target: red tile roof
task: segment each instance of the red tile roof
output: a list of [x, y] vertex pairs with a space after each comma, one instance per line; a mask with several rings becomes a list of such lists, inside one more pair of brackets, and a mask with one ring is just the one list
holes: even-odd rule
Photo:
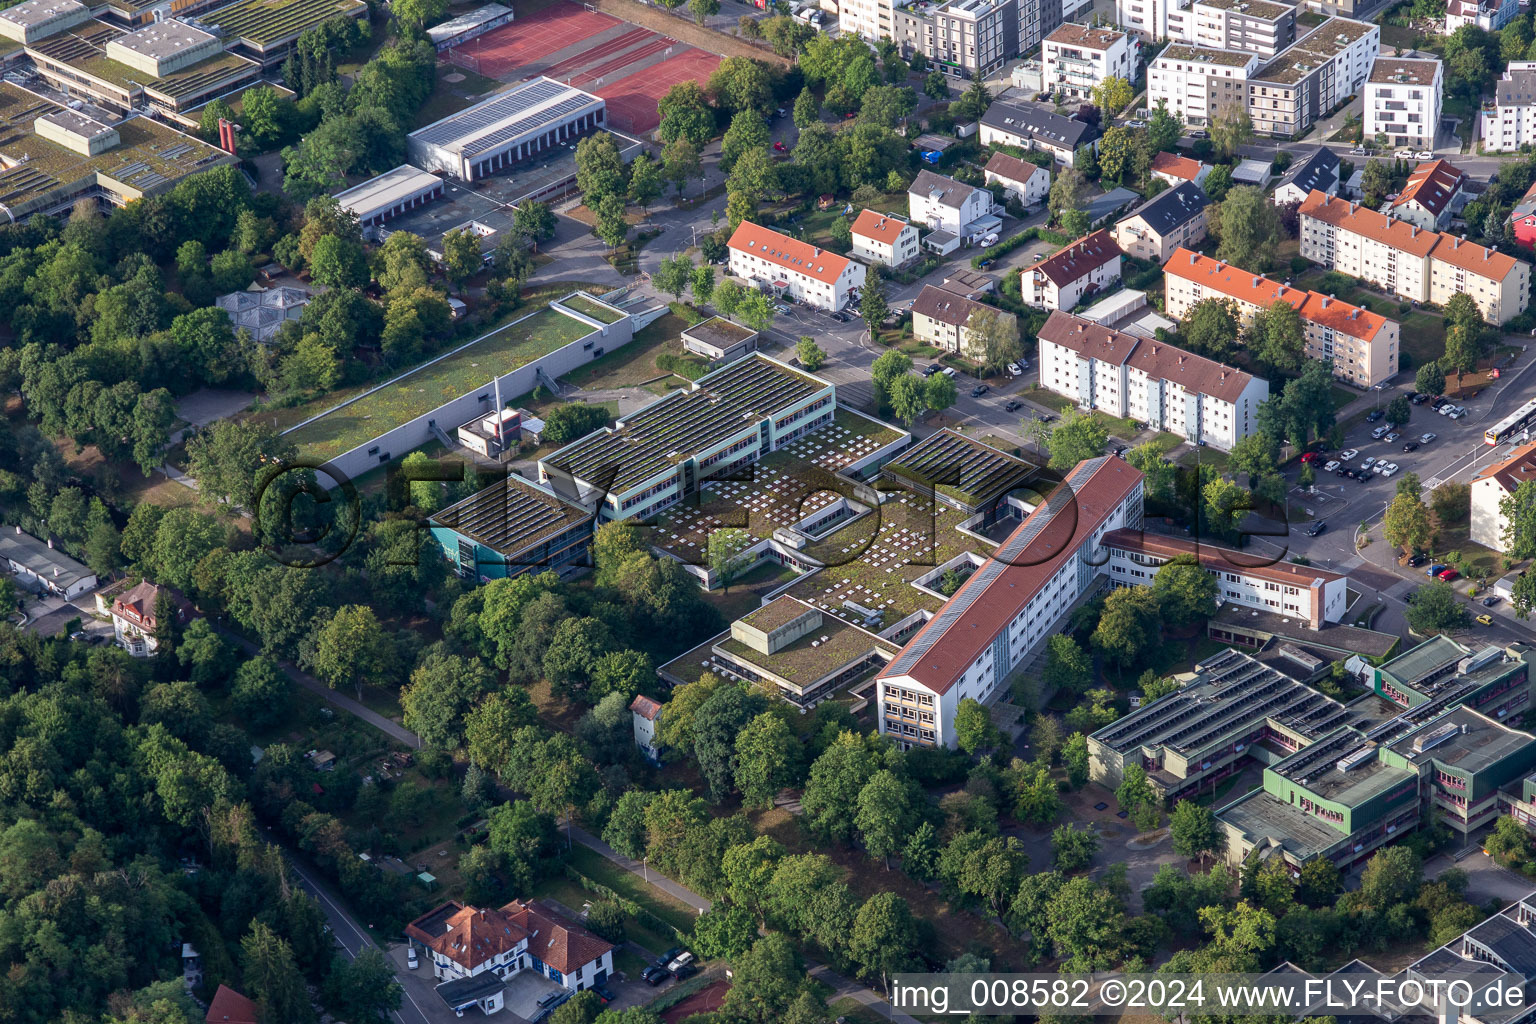
[[587, 964], [597, 960], [616, 947], [551, 909], [532, 901], [520, 902], [514, 901], [501, 909], [525, 928], [529, 936], [527, 949], [530, 954], [564, 974], [576, 973]]
[[788, 271], [808, 276], [827, 284], [835, 284], [850, 262], [847, 258], [744, 220], [740, 224], [729, 241], [728, 248], [743, 251], [777, 265]]
[[220, 984], [210, 1004], [205, 1018], [206, 1024], [259, 1024], [256, 1004], [248, 998], [225, 985]]
[[1163, 151], [1156, 154], [1151, 165], [1151, 172], [1170, 175], [1189, 181], [1196, 181], [1204, 166], [1197, 160]]
[[1279, 299], [1298, 309], [1305, 301], [1306, 293], [1182, 247], [1169, 256], [1163, 273], [1199, 284], [1205, 288], [1215, 290], [1232, 299], [1266, 309]]
[[1394, 208], [1414, 201], [1437, 217], [1448, 205], [1467, 176], [1445, 160], [1437, 160], [1418, 165], [1407, 180], [1406, 187], [1392, 204]]
[[1494, 281], [1503, 281], [1521, 261], [1502, 253], [1442, 232], [1439, 242], [1431, 253], [1432, 258], [1449, 264], [1463, 270]]
[[1059, 287], [1066, 285], [1124, 255], [1107, 229], [1101, 229], [1073, 242], [1056, 253], [1025, 269], [1022, 273], [1041, 272]]
[[1039, 172], [1050, 173], [1044, 168], [1031, 162], [1000, 152], [994, 152], [984, 167], [984, 172], [989, 172], [1011, 181], [1026, 182]]
[[1426, 230], [1351, 202], [1333, 197], [1314, 189], [1299, 207], [1299, 213], [1420, 257], [1428, 256], [1440, 237], [1439, 232]]
[[112, 614], [124, 618], [145, 630], [152, 632], [158, 627], [154, 612], [161, 593], [169, 595], [177, 614], [178, 621], [185, 623], [191, 616], [191, 607], [182, 596], [169, 587], [160, 587], [147, 581], [142, 581], [113, 601]]
[[1042, 505], [1033, 511], [998, 550], [1011, 552], [1005, 562], [995, 558], [976, 571], [936, 615], [916, 635], [882, 673], [882, 678], [907, 676], [939, 695], [953, 687], [981, 654], [1075, 552], [1090, 540], [1114, 509], [1130, 495], [1142, 480], [1142, 473], [1120, 458], [1106, 456], [1080, 463]]
[[646, 720], [655, 721], [662, 708], [660, 703], [644, 695], [636, 695], [629, 708]]
[[900, 234], [911, 225], [904, 219], [879, 213], [870, 209], [864, 209], [859, 214], [852, 226], [851, 231], [853, 235], [871, 238], [884, 244], [894, 246]]
[[1516, 449], [1507, 460], [1487, 466], [1473, 477], [1473, 482], [1494, 477], [1503, 490], [1511, 494], [1524, 481], [1536, 479], [1536, 441]]
[[[529, 935], [524, 926], [503, 910], [473, 908], [456, 901], [450, 901], [408, 925], [407, 934], [470, 971], [499, 955], [510, 952]], [[430, 932], [425, 927], [440, 923], [442, 930]], [[444, 917], [443, 911], [452, 911]]]
[[1305, 302], [1298, 311], [1303, 319], [1362, 340], [1373, 340], [1389, 320], [1368, 310], [1329, 297], [1315, 291], [1309, 291]]
[[1246, 372], [1159, 341], [1143, 339], [1107, 328], [1062, 311], [1054, 311], [1038, 332], [1038, 338], [1066, 347], [1086, 357], [1098, 358], [1116, 365], [1125, 364], [1152, 377], [1177, 384], [1192, 392], [1198, 392], [1229, 403], [1235, 402], [1254, 378]]
[[1209, 571], [1238, 573], [1257, 578], [1308, 589], [1314, 582], [1326, 583], [1346, 578], [1329, 570], [1280, 561], [1270, 561], [1261, 554], [1250, 554], [1202, 542], [1130, 529], [1119, 529], [1105, 533], [1101, 543], [1107, 548], [1144, 553], [1167, 559], [1189, 555], [1197, 556], [1202, 566]]

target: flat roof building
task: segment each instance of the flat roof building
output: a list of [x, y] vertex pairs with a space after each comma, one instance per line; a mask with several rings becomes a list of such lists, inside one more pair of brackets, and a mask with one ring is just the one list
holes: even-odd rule
[[90, 8], [77, 0], [26, 0], [0, 11], [0, 36], [25, 44], [32, 43], [90, 19]]
[[437, 25], [427, 29], [427, 35], [439, 53], [513, 21], [514, 13], [512, 8], [500, 4], [492, 3], [454, 17]]
[[899, 646], [788, 595], [781, 596], [735, 621], [726, 635], [718, 638], [712, 643], [716, 673], [775, 686], [788, 701], [804, 708], [886, 665], [896, 654]]
[[1286, 138], [1298, 137], [1336, 105], [1358, 92], [1369, 76], [1380, 50], [1380, 25], [1333, 16], [1248, 77], [1247, 104], [1256, 133]]
[[705, 357], [713, 363], [729, 363], [757, 350], [759, 333], [721, 317], [714, 316], [683, 330], [681, 336], [685, 350]]
[[237, 0], [237, 2], [210, 12], [198, 20], [224, 37], [229, 48], [267, 68], [275, 67], [287, 58], [301, 34], [334, 18], [366, 19], [369, 9], [364, 0], [278, 0]]
[[98, 578], [88, 567], [55, 548], [51, 540], [46, 542], [23, 532], [19, 526], [12, 531], [0, 531], [0, 557], [23, 585], [29, 589], [71, 599], [96, 588]]
[[934, 499], [967, 513], [986, 513], [984, 524], [990, 524], [1003, 511], [1005, 500], [1010, 494], [1023, 491], [1038, 472], [1039, 466], [947, 428], [930, 435], [884, 466], [881, 472], [885, 477], [900, 481], [918, 493], [932, 492]]
[[108, 41], [104, 49], [107, 57], [156, 78], [163, 77], [222, 52], [223, 46], [218, 36], [174, 19], [157, 23]]
[[429, 517], [432, 536], [460, 577], [477, 582], [590, 564], [589, 552], [595, 516], [588, 510], [563, 499], [549, 489], [510, 473], [495, 484]]
[[425, 170], [443, 172], [467, 182], [517, 165], [553, 148], [571, 145], [577, 138], [606, 125], [605, 103], [602, 98], [542, 76], [520, 84], [408, 134], [407, 149], [411, 162]]
[[96, 156], [115, 146], [121, 141], [119, 134], [115, 128], [72, 110], [64, 109], [42, 115], [33, 122], [33, 129], [38, 136], [85, 156]]
[[336, 194], [335, 199], [341, 208], [357, 217], [360, 225], [366, 230], [436, 199], [443, 195], [444, 183], [443, 178], [407, 164], [398, 167]]

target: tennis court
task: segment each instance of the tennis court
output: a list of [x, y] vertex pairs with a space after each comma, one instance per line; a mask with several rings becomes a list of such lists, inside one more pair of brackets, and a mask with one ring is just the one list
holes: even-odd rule
[[684, 81], [698, 81], [702, 86], [719, 66], [721, 58], [711, 53], [678, 44], [684, 51], [646, 69], [643, 74], [633, 74], [602, 87], [589, 89], [605, 99], [611, 123], [631, 133], [644, 133], [655, 129], [659, 123], [658, 102], [672, 86]]
[[611, 16], [588, 10], [578, 4], [564, 2], [555, 4], [471, 40], [461, 47], [453, 47], [446, 55], [447, 59], [489, 77], [502, 78], [510, 71], [539, 61], [543, 58], [625, 23]]

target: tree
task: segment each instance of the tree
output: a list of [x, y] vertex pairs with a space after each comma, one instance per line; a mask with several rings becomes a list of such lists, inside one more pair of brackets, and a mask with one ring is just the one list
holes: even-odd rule
[[792, 119], [797, 129], [803, 130], [820, 119], [820, 105], [811, 89], [807, 85], [798, 95], [793, 106]]
[[1159, 567], [1153, 577], [1152, 590], [1157, 599], [1159, 611], [1163, 619], [1171, 625], [1184, 626], [1204, 620], [1215, 614], [1218, 589], [1216, 577], [1202, 567], [1193, 555], [1177, 556]]
[[269, 728], [281, 720], [292, 694], [292, 680], [276, 663], [267, 658], [258, 656], [243, 662], [236, 671], [231, 689], [231, 705], [244, 723], [254, 730]]
[[575, 160], [577, 171], [577, 187], [584, 205], [595, 212], [597, 206], [607, 197], [622, 197], [625, 193], [625, 168], [616, 144], [611, 136], [605, 132], [583, 138], [577, 145]]
[[952, 406], [958, 395], [954, 380], [947, 375], [940, 373], [929, 376], [923, 383], [924, 401], [927, 408], [933, 411], [941, 411]]
[[1517, 614], [1522, 620], [1528, 617], [1531, 609], [1536, 603], [1536, 574], [1526, 572], [1517, 577], [1512, 592], [1512, 604]]
[[315, 1020], [304, 978], [297, 965], [291, 945], [261, 921], [253, 921], [249, 930], [241, 941], [241, 969], [246, 993], [257, 1003], [263, 1020], [302, 1023]]
[[991, 716], [983, 705], [971, 698], [964, 698], [959, 703], [954, 718], [954, 728], [957, 744], [968, 754], [974, 754], [981, 750], [996, 746], [1000, 739], [998, 731], [991, 721]]
[[1049, 636], [1047, 644], [1047, 658], [1042, 679], [1048, 687], [1078, 695], [1085, 692], [1092, 686], [1093, 678], [1092, 664], [1086, 653], [1070, 634], [1060, 633]]
[[1470, 515], [1470, 484], [1447, 482], [1435, 488], [1431, 493], [1430, 500], [1437, 524], [1444, 526], [1457, 524], [1467, 520]]
[[1165, 151], [1174, 151], [1183, 132], [1183, 123], [1181, 118], [1168, 110], [1165, 101], [1159, 100], [1150, 117], [1147, 131], [1148, 147], [1153, 154]]
[[910, 786], [888, 768], [874, 773], [859, 793], [855, 826], [870, 857], [880, 857], [889, 871], [891, 855], [899, 852], [907, 841], [916, 817], [913, 795]]
[[447, 654], [434, 647], [426, 653], [410, 676], [410, 683], [400, 691], [405, 726], [420, 736], [425, 745], [440, 749], [452, 749], [461, 744], [463, 721], [474, 703], [495, 685], [494, 674], [480, 659]]
[[1256, 431], [1238, 440], [1229, 452], [1228, 466], [1235, 473], [1248, 474], [1250, 485], [1262, 477], [1278, 472], [1278, 443], [1265, 431]]
[[797, 780], [801, 765], [801, 745], [780, 716], [770, 712], [763, 712], [750, 720], [738, 733], [735, 743], [736, 756], [735, 783], [742, 796], [743, 805], [750, 808], [770, 808], [779, 791]]
[[1505, 524], [1503, 533], [1506, 559], [1524, 560], [1536, 557], [1536, 481], [1524, 480], [1518, 484], [1515, 490], [1499, 501], [1499, 513]]
[[652, 275], [652, 282], [657, 289], [663, 292], [672, 294], [675, 300], [679, 300], [690, 283], [693, 267], [691, 259], [685, 255], [680, 254], [662, 260]]
[[1418, 368], [1415, 375], [1415, 389], [1422, 393], [1433, 396], [1439, 396], [1444, 394], [1446, 382], [1444, 374], [1435, 360], [1431, 360]]
[[871, 897], [859, 908], [849, 940], [849, 954], [865, 977], [879, 976], [884, 989], [888, 991], [890, 974], [907, 969], [918, 961], [918, 927], [904, 898], [892, 892], [880, 892]]
[[1276, 208], [1261, 189], [1251, 186], [1238, 186], [1231, 189], [1219, 206], [1218, 231], [1220, 242], [1217, 253], [1219, 259], [1252, 272], [1261, 273], [1272, 264], [1279, 239], [1283, 236]]
[[1210, 126], [1211, 140], [1219, 154], [1229, 159], [1236, 156], [1241, 146], [1247, 144], [1253, 137], [1253, 124], [1245, 104], [1230, 104], [1213, 118]]
[[597, 235], [612, 251], [624, 242], [628, 234], [629, 226], [625, 218], [625, 202], [619, 195], [607, 195], [600, 199], [594, 212], [596, 222], [594, 230]]
[[444, 274], [454, 287], [461, 290], [466, 282], [484, 267], [479, 235], [468, 228], [449, 229], [442, 237]]
[[680, 137], [666, 145], [662, 154], [662, 166], [664, 179], [673, 183], [679, 195], [683, 193], [687, 180], [701, 176], [701, 163], [698, 147], [687, 138]]
[[1092, 89], [1093, 102], [1103, 113], [1105, 117], [1113, 117], [1129, 105], [1134, 98], [1134, 91], [1130, 83], [1120, 77], [1111, 75], [1106, 77]]
[[1224, 845], [1224, 834], [1217, 824], [1213, 812], [1191, 799], [1185, 799], [1174, 805], [1169, 824], [1175, 852], [1186, 858], [1204, 857], [1207, 853], [1220, 852]]
[[1363, 907], [1382, 911], [1415, 898], [1423, 881], [1422, 865], [1418, 854], [1408, 846], [1398, 845], [1379, 849], [1370, 859], [1361, 875], [1359, 892], [1360, 902]]
[[[773, 302], [767, 295], [758, 291], [753, 290], [743, 293], [736, 310], [737, 315], [744, 325], [760, 333], [765, 332], [772, 323], [774, 314]], [[722, 282], [722, 287], [727, 282]]]
[[1239, 335], [1240, 323], [1238, 312], [1232, 300], [1213, 297], [1208, 297], [1194, 304], [1186, 313], [1182, 322], [1182, 334], [1191, 347], [1202, 354], [1218, 360], [1226, 359]]
[[1248, 347], [1260, 361], [1279, 371], [1294, 372], [1300, 369], [1303, 363], [1306, 342], [1304, 325], [1296, 308], [1284, 300], [1276, 300], [1269, 308], [1261, 311], [1255, 318], [1249, 337]]
[[1079, 788], [1086, 783], [1089, 777], [1089, 755], [1085, 735], [1077, 731], [1068, 737], [1062, 749], [1062, 763], [1067, 772], [1069, 783], [1075, 788]]
[[725, 590], [754, 564], [755, 559], [745, 555], [744, 551], [755, 543], [754, 537], [745, 530], [737, 528], [722, 528], [711, 531], [707, 540], [706, 561], [717, 585]]
[[225, 500], [249, 510], [253, 504], [260, 477], [266, 467], [292, 461], [296, 453], [292, 444], [283, 440], [270, 428], [255, 422], [241, 423], [231, 420], [218, 420], [192, 438], [186, 446], [190, 474], [198, 481], [199, 493], [214, 500]]
[[1132, 171], [1139, 142], [1145, 137], [1132, 134], [1131, 129], [1117, 125], [1108, 129], [1101, 140], [1097, 158], [1099, 164], [1101, 179], [1115, 183], [1123, 183]]
[[812, 833], [827, 841], [847, 842], [856, 830], [858, 795], [877, 768], [874, 759], [862, 736], [852, 732], [842, 732], [812, 764], [802, 796], [803, 821]]
[[337, 956], [327, 976], [323, 992], [323, 1001], [330, 1014], [358, 1024], [385, 1024], [390, 1013], [400, 1008], [403, 989], [395, 977], [394, 970], [377, 947], [368, 945], [353, 958]]
[[1049, 467], [1061, 473], [1066, 473], [1081, 462], [1097, 457], [1102, 454], [1108, 439], [1107, 429], [1091, 416], [1079, 413], [1074, 410], [1068, 410], [1063, 413], [1060, 423], [1045, 432], [1044, 446], [1050, 454]]
[[1400, 427], [1408, 422], [1411, 416], [1411, 404], [1405, 395], [1397, 395], [1388, 404], [1386, 413], [1387, 421]]
[[1383, 514], [1383, 534], [1388, 543], [1408, 554], [1427, 549], [1434, 535], [1428, 507], [1421, 501], [1418, 495], [1400, 491], [1391, 501]]
[[693, 931], [694, 944], [699, 956], [708, 959], [723, 958], [732, 962], [750, 950], [757, 937], [757, 922], [751, 913], [741, 907], [721, 902], [715, 905], [696, 920]]
[[1070, 824], [1062, 824], [1053, 831], [1051, 841], [1054, 868], [1059, 872], [1069, 873], [1087, 868], [1100, 847], [1099, 837], [1089, 825], [1079, 829]]
[[1125, 768], [1120, 785], [1115, 790], [1115, 797], [1121, 808], [1129, 811], [1136, 824], [1145, 831], [1155, 828], [1161, 816], [1161, 802], [1141, 766], [1133, 764]]
[[908, 427], [927, 410], [924, 391], [924, 380], [909, 374], [898, 378], [892, 383], [886, 395], [887, 402], [895, 418]]
[[877, 274], [870, 273], [860, 297], [860, 312], [866, 327], [872, 334], [879, 329], [889, 314], [884, 282]]
[[[1087, 185], [1086, 177], [1076, 168], [1068, 167], [1059, 172], [1052, 183], [1048, 197], [1047, 204], [1053, 216], [1059, 223], [1062, 216], [1068, 211], [1079, 210], [1082, 206]], [[1076, 231], [1067, 233], [1077, 235]]]
[[1385, 161], [1369, 160], [1365, 166], [1361, 183], [1362, 195], [1366, 206], [1375, 210], [1392, 190], [1393, 184], [1392, 172]]
[[526, 201], [514, 208], [513, 219], [514, 230], [532, 243], [536, 252], [538, 243], [546, 241], [554, 236], [557, 224], [555, 215], [548, 204], [535, 201]]
[[643, 211], [660, 196], [663, 186], [661, 165], [651, 158], [648, 153], [643, 152], [631, 162], [628, 197], [631, 202], [640, 206]]
[[1488, 332], [1480, 310], [1471, 296], [1464, 292], [1457, 292], [1448, 299], [1444, 306], [1446, 329], [1444, 365], [1460, 374], [1470, 373], [1484, 354]]
[[1471, 616], [1457, 598], [1453, 587], [1447, 582], [1435, 580], [1420, 587], [1409, 595], [1405, 617], [1410, 627], [1414, 632], [1424, 636], [1431, 636], [1463, 629], [1471, 624]]
[[801, 336], [796, 344], [796, 358], [803, 368], [813, 373], [818, 370], [825, 364], [826, 354], [811, 336]]
[[1138, 587], [1113, 589], [1107, 597], [1098, 624], [1091, 636], [1091, 643], [1101, 654], [1123, 668], [1135, 663], [1141, 654], [1159, 639], [1159, 600], [1149, 589]]
[[998, 373], [1022, 356], [1017, 319], [1011, 314], [985, 305], [972, 310], [965, 327], [968, 354], [980, 361], [986, 373]]
[[353, 241], [333, 235], [326, 235], [318, 239], [309, 259], [309, 267], [315, 281], [330, 288], [353, 288], [362, 286], [368, 279], [366, 258], [362, 247]]
[[352, 684], [360, 701], [365, 681], [379, 682], [389, 675], [392, 665], [390, 643], [372, 608], [366, 605], [346, 605], [337, 609], [332, 616], [317, 627], [313, 635], [313, 647], [308, 659], [309, 667], [333, 689], [343, 682]]

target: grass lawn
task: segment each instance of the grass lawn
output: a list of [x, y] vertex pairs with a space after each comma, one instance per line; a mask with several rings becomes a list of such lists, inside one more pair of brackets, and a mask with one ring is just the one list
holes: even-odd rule
[[573, 295], [561, 301], [562, 305], [584, 315], [588, 316], [604, 324], [613, 324], [624, 318], [627, 314], [581, 295]]
[[1105, 428], [1110, 435], [1126, 439], [1132, 438], [1139, 433], [1136, 420], [1129, 418], [1122, 418], [1111, 416], [1099, 410], [1094, 410], [1088, 414], [1094, 421]]
[[1193, 468], [1197, 465], [1206, 465], [1215, 467], [1218, 471], [1225, 472], [1228, 464], [1228, 458], [1227, 453], [1208, 447], [1196, 447], [1182, 454], [1177, 460], [1180, 465]]
[[664, 354], [679, 356], [685, 354], [680, 335], [690, 324], [669, 312], [637, 333], [631, 342], [565, 375], [562, 379], [582, 388], [594, 390], [636, 386], [666, 373], [656, 365], [656, 358]]
[[1333, 385], [1330, 392], [1335, 411], [1342, 409], [1359, 397], [1361, 393], [1349, 388], [1338, 385]]
[[1059, 413], [1076, 407], [1076, 402], [1069, 398], [1036, 385], [1025, 395], [1029, 400], [1037, 404], [1045, 406]]
[[424, 414], [492, 379], [497, 373], [507, 373], [593, 332], [587, 324], [545, 307], [435, 362], [398, 378], [290, 432], [286, 438], [297, 445], [302, 455], [322, 460], [338, 456], [378, 434]]
[[[503, 88], [503, 83], [451, 64], [438, 64], [437, 69], [436, 86], [427, 100], [417, 111], [413, 127], [420, 127], [434, 122], [466, 108], [476, 102], [477, 98]], [[464, 80], [455, 82], [444, 80], [449, 75], [460, 76]]]
[[632, 900], [681, 931], [691, 931], [696, 917], [691, 909], [595, 852], [579, 844], [571, 850], [570, 863], [585, 876], [610, 888], [625, 898]]
[[1156, 434], [1149, 443], [1155, 445], [1165, 454], [1182, 444], [1186, 439], [1182, 436], [1171, 432], [1163, 431]]
[[829, 1004], [829, 1010], [837, 1020], [844, 1020], [861, 1024], [886, 1024], [886, 1019], [865, 1005], [852, 998], [846, 997]]

